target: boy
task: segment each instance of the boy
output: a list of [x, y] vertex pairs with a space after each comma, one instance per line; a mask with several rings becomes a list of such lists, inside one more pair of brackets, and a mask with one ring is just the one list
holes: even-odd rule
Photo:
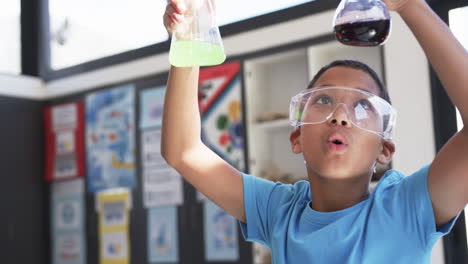
[[[198, 190], [240, 221], [243, 234], [247, 240], [260, 242], [270, 248], [274, 263], [429, 263], [432, 248], [438, 239], [449, 232], [458, 216], [468, 202], [468, 131], [464, 128], [451, 139], [437, 155], [433, 162], [407, 177], [394, 170], [387, 172], [373, 192], [369, 193], [369, 182], [376, 164], [389, 164], [396, 148], [390, 139], [393, 126], [394, 113], [385, 89], [373, 71], [361, 63], [350, 61], [338, 61], [322, 69], [307, 88], [292, 99], [292, 107], [296, 110], [290, 118], [296, 129], [289, 135], [293, 153], [303, 155], [309, 180], [290, 185], [269, 182], [237, 171], [206, 147], [200, 139], [200, 120], [197, 101], [198, 67], [186, 68], [171, 68], [166, 95], [163, 121], [162, 152], [167, 162]], [[387, 6], [400, 15], [415, 35], [441, 80], [454, 104], [459, 108], [464, 123], [468, 116], [468, 54], [443, 22], [437, 17], [424, 0], [385, 0]], [[172, 2], [167, 7], [163, 20], [169, 33], [183, 18], [184, 6]]]

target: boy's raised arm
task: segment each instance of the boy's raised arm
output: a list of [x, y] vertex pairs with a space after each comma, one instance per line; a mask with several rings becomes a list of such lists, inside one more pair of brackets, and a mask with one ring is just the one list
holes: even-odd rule
[[468, 53], [464, 46], [458, 41], [449, 28], [433, 11], [424, 0], [407, 0], [408, 4], [399, 13], [419, 42], [431, 64], [436, 72], [452, 101], [460, 111], [464, 122], [468, 119], [468, 61]]
[[[201, 122], [198, 103], [198, 87], [199, 67], [183, 68], [171, 67], [166, 91], [164, 107], [162, 131], [161, 152], [167, 163], [173, 167], [191, 184], [227, 212], [239, 220], [245, 222], [242, 176], [240, 172], [231, 166], [202, 143], [201, 138]], [[179, 8], [174, 7], [175, 3], [171, 2], [167, 6], [164, 22], [169, 32], [173, 28], [174, 14]]]
[[[468, 55], [467, 51], [451, 32], [447, 25], [435, 14], [424, 0], [385, 0], [390, 7], [398, 12], [416, 37], [445, 88], [452, 101], [460, 111], [464, 124], [468, 119]], [[468, 202], [468, 159], [468, 130], [464, 127], [460, 132], [453, 136], [437, 155], [430, 168], [428, 178], [428, 186], [437, 225], [442, 225], [446, 223], [465, 207]]]

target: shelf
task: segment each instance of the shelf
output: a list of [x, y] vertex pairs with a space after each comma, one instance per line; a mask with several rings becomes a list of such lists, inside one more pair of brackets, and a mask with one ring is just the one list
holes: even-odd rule
[[292, 131], [292, 127], [289, 122], [289, 119], [280, 119], [278, 120], [268, 121], [256, 123], [255, 122], [252, 126], [258, 129], [268, 130], [282, 128], [291, 128]]

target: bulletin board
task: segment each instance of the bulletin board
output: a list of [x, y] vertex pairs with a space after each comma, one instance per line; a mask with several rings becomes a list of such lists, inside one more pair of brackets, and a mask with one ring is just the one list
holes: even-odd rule
[[[206, 263], [204, 254], [203, 235], [203, 202], [197, 200], [197, 191], [184, 180], [182, 184], [183, 203], [175, 207], [177, 211], [172, 214], [177, 215], [177, 233], [179, 245], [178, 250], [178, 263]], [[152, 214], [157, 213], [145, 207], [143, 195], [144, 191], [142, 182], [143, 178], [141, 139], [143, 133], [135, 132], [135, 165], [136, 182], [131, 189], [132, 208], [129, 212], [129, 239], [130, 263], [149, 263], [149, 253], [147, 247], [150, 231], [147, 227]], [[89, 91], [61, 98], [51, 100], [49, 106], [79, 101], [85, 101], [88, 94], [128, 85], [134, 86], [135, 94], [134, 115], [137, 132], [142, 121], [147, 122], [146, 120], [140, 120], [140, 110], [141, 102], [140, 93], [156, 87], [166, 86], [168, 73], [148, 77], [97, 88]], [[99, 215], [96, 211], [96, 202], [95, 193], [87, 191], [85, 197], [86, 249], [87, 264], [98, 264], [100, 255], [99, 232]], [[249, 263], [252, 258], [251, 244], [243, 239], [239, 228], [237, 236], [239, 243], [239, 261], [230, 263]], [[216, 261], [211, 263], [225, 263]]]

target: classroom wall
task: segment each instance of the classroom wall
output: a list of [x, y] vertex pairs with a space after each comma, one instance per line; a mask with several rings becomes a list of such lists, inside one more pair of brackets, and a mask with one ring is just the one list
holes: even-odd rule
[[12, 76], [0, 76], [0, 172], [1, 176], [0, 193], [0, 263], [5, 264], [30, 263], [43, 264], [48, 263], [49, 248], [48, 221], [48, 201], [46, 195], [48, 186], [42, 181], [43, 161], [43, 140], [41, 111], [44, 103], [34, 98], [38, 96], [41, 91], [41, 83], [38, 79]]

